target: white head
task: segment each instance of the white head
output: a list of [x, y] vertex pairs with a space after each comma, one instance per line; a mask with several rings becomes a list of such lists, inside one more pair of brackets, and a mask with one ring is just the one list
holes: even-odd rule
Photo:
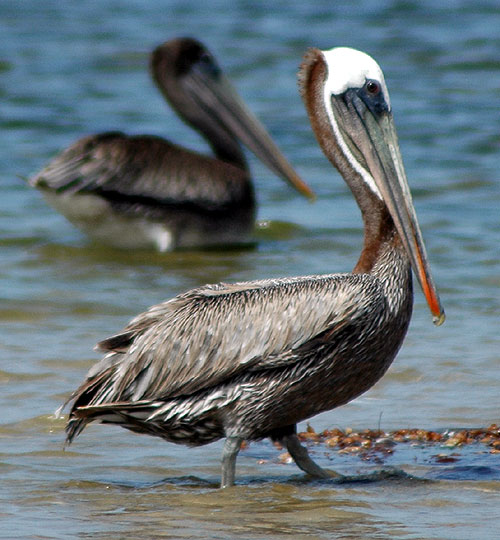
[[341, 94], [347, 90], [353, 88], [360, 88], [370, 79], [378, 81], [381, 85], [385, 100], [390, 110], [390, 100], [383, 73], [376, 61], [366, 53], [353, 49], [345, 47], [338, 47], [322, 52], [328, 71], [328, 75], [325, 84], [325, 92], [335, 95]]

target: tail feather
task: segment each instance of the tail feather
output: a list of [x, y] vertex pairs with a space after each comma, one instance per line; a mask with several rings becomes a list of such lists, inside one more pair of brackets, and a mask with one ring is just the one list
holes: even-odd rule
[[88, 423], [89, 422], [82, 419], [70, 418], [67, 424], [65, 429], [66, 433], [66, 439], [64, 445], [64, 449], [72, 443], [74, 438], [78, 436], [81, 433]]
[[162, 404], [144, 400], [132, 403], [123, 402], [77, 407], [72, 410], [66, 428], [66, 441], [65, 446], [69, 445], [84, 429], [90, 422], [97, 421], [103, 423], [111, 423], [130, 428], [134, 426], [136, 431], [150, 431], [140, 427], [145, 425], [147, 419]]

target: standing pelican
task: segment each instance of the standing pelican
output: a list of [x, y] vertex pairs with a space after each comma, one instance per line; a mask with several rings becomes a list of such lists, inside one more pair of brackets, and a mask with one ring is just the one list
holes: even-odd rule
[[215, 157], [202, 155], [155, 136], [128, 136], [117, 131], [86, 137], [79, 140], [56, 157], [38, 174], [28, 181], [31, 185], [40, 189], [49, 203], [90, 236], [102, 242], [122, 248], [155, 248], [162, 252], [177, 248], [221, 245], [246, 242], [250, 239], [255, 219], [255, 198], [246, 160], [240, 145], [241, 141], [273, 171], [306, 196], [313, 197], [312, 191], [298, 176], [273, 142], [263, 126], [242, 102], [212, 56], [202, 44], [192, 38], [179, 38], [167, 42], [154, 49], [151, 58], [151, 71], [157, 85], [164, 96], [185, 122], [203, 135], [213, 150]]
[[444, 315], [431, 275], [399, 150], [389, 97], [382, 71], [372, 57], [350, 48], [335, 48], [329, 51], [309, 50], [298, 74], [302, 93], [313, 129], [323, 150], [348, 183], [361, 209], [365, 232], [363, 251], [352, 273], [264, 280], [244, 283], [208, 285], [190, 291], [154, 307], [134, 318], [122, 332], [103, 341], [97, 347], [107, 355], [91, 369], [82, 385], [75, 391], [67, 429], [68, 443], [91, 421], [119, 424], [128, 429], [188, 445], [202, 445], [224, 437], [221, 487], [234, 484], [236, 457], [242, 441], [269, 437], [282, 443], [302, 470], [319, 478], [329, 474], [314, 463], [296, 436], [296, 423], [346, 403], [366, 391], [383, 376], [399, 350], [410, 322], [413, 300], [411, 267], [417, 275], [436, 325], [444, 322]]

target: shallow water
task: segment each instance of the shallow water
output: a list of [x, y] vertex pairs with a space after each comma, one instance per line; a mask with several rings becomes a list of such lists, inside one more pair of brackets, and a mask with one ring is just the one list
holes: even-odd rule
[[[237, 487], [217, 492], [221, 443], [191, 450], [105, 426], [90, 426], [68, 451], [62, 452], [64, 422], [51, 414], [77, 385], [96, 358], [93, 344], [121, 328], [131, 317], [156, 302], [203, 283], [350, 270], [360, 250], [361, 228], [359, 213], [345, 185], [321, 154], [312, 134], [296, 88], [295, 72], [306, 47], [352, 46], [370, 52], [382, 66], [388, 83], [407, 172], [436, 280], [448, 318], [445, 326], [435, 329], [419, 290], [410, 331], [400, 354], [386, 376], [374, 388], [349, 405], [310, 420], [315, 429], [337, 426], [382, 428], [417, 427], [437, 429], [485, 426], [499, 421], [500, 197], [499, 185], [500, 9], [497, 2], [275, 2], [216, 1], [209, 4], [188, 0], [60, 3], [21, 0], [0, 3], [0, 83], [2, 144], [0, 150], [0, 322], [0, 409], [0, 538], [374, 538], [443, 539], [496, 538], [500, 503], [500, 456], [482, 448], [399, 448], [382, 463], [366, 462], [319, 446], [312, 449], [319, 463], [347, 475], [373, 474], [370, 481], [341, 483], [309, 481], [268, 442], [252, 444], [238, 456]], [[250, 250], [187, 252], [164, 255], [120, 252], [90, 243], [19, 179], [38, 171], [57, 151], [83, 135], [110, 129], [164, 135], [189, 147], [207, 150], [203, 142], [177, 119], [150, 82], [146, 67], [148, 52], [160, 42], [178, 35], [194, 35], [209, 45], [251, 109], [260, 116], [281, 148], [319, 197], [314, 205], [302, 200], [250, 156], [260, 205], [256, 247]], [[440, 463], [432, 457], [439, 453], [456, 452], [456, 463]]]

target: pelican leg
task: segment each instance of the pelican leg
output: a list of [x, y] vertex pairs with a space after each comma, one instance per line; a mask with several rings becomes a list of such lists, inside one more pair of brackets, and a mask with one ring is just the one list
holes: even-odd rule
[[236, 459], [243, 439], [235, 436], [231, 436], [226, 438], [223, 449], [222, 460], [221, 488], [228, 487], [234, 485]]
[[306, 447], [301, 444], [296, 433], [284, 435], [281, 439], [281, 442], [287, 449], [289, 453], [299, 468], [311, 476], [318, 478], [329, 478], [337, 476], [341, 476], [333, 471], [327, 471], [316, 464], [311, 458]]

